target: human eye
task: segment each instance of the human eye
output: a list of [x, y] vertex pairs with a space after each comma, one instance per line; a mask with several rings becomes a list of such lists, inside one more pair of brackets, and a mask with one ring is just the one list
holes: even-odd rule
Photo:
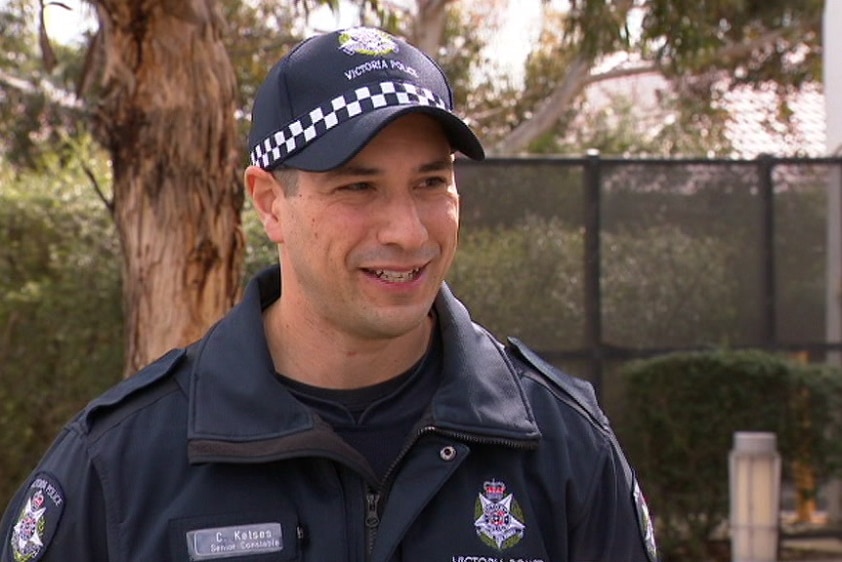
[[445, 188], [449, 185], [449, 181], [447, 177], [443, 176], [430, 176], [425, 178], [420, 182], [420, 186], [426, 189], [430, 189]]
[[369, 182], [353, 182], [338, 186], [336, 190], [340, 192], [352, 192], [364, 192], [373, 189], [373, 185]]

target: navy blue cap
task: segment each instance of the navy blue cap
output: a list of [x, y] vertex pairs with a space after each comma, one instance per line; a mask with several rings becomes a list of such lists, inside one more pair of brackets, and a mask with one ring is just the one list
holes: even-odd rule
[[352, 158], [384, 127], [399, 116], [412, 112], [426, 113], [439, 121], [454, 150], [476, 160], [484, 159], [484, 151], [478, 139], [465, 122], [453, 113], [453, 95], [445, 74], [433, 60], [417, 48], [379, 29], [358, 27], [320, 35], [303, 41], [271, 69], [255, 97], [249, 141], [251, 163], [269, 171], [281, 165], [309, 171], [327, 171], [340, 166]]

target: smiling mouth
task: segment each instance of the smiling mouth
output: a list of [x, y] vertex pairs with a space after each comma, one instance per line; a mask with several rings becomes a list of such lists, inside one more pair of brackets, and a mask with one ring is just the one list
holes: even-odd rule
[[423, 268], [416, 268], [409, 271], [374, 270], [365, 270], [370, 274], [382, 280], [393, 283], [407, 283], [413, 281], [418, 278]]

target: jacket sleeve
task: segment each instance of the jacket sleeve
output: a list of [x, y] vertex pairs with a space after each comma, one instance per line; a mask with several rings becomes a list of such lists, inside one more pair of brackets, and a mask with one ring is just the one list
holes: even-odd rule
[[0, 522], [0, 562], [16, 562], [23, 559], [29, 562], [57, 562], [72, 559], [93, 562], [105, 562], [109, 560], [108, 552], [105, 504], [100, 481], [83, 439], [71, 426], [63, 431], [32, 473], [14, 496]]
[[587, 478], [576, 476], [587, 482], [580, 497], [577, 493], [575, 516], [567, 529], [569, 542], [570, 560], [576, 562], [656, 562], [658, 558], [652, 522], [641, 489], [609, 423], [596, 398], [592, 385], [558, 370], [517, 339], [510, 337], [508, 348], [514, 361], [523, 361], [534, 370], [526, 369], [521, 372], [549, 389], [568, 412], [575, 412], [583, 423], [570, 425], [576, 436], [574, 442], [590, 443], [593, 447], [595, 463], [584, 466]]
[[622, 562], [656, 562], [658, 558], [653, 529], [647, 506], [638, 482], [614, 439], [607, 449], [604, 461], [592, 481], [585, 510], [571, 531], [571, 549], [573, 553], [571, 560], [577, 561]]

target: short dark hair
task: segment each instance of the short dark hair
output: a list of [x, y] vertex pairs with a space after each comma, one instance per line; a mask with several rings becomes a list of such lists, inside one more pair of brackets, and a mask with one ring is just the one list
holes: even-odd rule
[[297, 169], [284, 166], [280, 166], [271, 171], [272, 175], [281, 186], [286, 197], [292, 196], [296, 194], [298, 190], [298, 183], [299, 177]]

